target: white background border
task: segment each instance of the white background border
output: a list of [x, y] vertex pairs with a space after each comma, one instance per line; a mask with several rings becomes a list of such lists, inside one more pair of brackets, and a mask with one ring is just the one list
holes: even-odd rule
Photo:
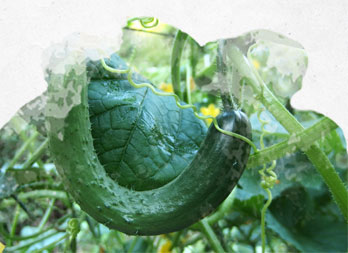
[[268, 29], [285, 35], [301, 43], [309, 55], [309, 66], [303, 82], [303, 88], [293, 97], [292, 104], [295, 108], [305, 110], [314, 110], [330, 117], [348, 134], [348, 67], [348, 0], [313, 1], [295, 0], [289, 1], [273, 0], [253, 1], [249, 0], [237, 1], [226, 0], [222, 1], [190, 1], [186, 0], [166, 1], [97, 1], [85, 0], [81, 1], [63, 0], [58, 1], [38, 0], [32, 1], [0, 0], [0, 128], [10, 119], [20, 107], [43, 92], [47, 88], [43, 78], [42, 51], [54, 43], [60, 42], [71, 33], [80, 32], [120, 41], [121, 29], [127, 18], [137, 16], [156, 16], [163, 22], [177, 27], [188, 33], [201, 44], [221, 38], [231, 38], [256, 29]]

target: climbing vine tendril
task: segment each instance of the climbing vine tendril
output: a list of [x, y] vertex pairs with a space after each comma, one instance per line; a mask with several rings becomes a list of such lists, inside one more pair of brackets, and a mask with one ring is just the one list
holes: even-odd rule
[[[265, 251], [266, 242], [265, 225], [265, 218], [266, 212], [272, 201], [272, 194], [270, 190], [273, 187], [277, 180], [277, 176], [275, 172], [273, 170], [276, 166], [276, 160], [274, 160], [271, 165], [267, 168], [265, 163], [262, 169], [258, 171], [261, 176], [261, 187], [267, 192], [268, 198], [261, 211], [261, 232], [262, 248], [262, 252], [264, 253]], [[271, 133], [265, 130], [265, 125], [269, 124], [269, 121], [264, 120], [261, 118], [261, 114], [264, 110], [264, 108], [259, 107], [258, 110], [257, 117], [261, 124], [260, 147], [261, 150], [265, 148], [264, 141], [264, 137], [266, 134], [270, 134]]]
[[128, 25], [135, 21], [139, 21], [142, 26], [142, 27], [147, 29], [152, 28], [157, 26], [159, 22], [157, 18], [149, 17], [137, 17], [135, 18], [130, 19], [127, 21], [127, 25]]

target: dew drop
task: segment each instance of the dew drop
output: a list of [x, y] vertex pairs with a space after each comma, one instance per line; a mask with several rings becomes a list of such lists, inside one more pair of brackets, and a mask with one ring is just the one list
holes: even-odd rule
[[124, 221], [129, 224], [133, 223], [134, 219], [127, 215], [126, 215], [124, 216], [123, 217]]

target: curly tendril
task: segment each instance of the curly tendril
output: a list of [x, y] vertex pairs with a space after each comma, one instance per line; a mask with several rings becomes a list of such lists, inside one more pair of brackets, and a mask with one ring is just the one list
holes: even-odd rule
[[[277, 176], [275, 172], [273, 170], [276, 166], [276, 160], [274, 160], [271, 165], [267, 168], [266, 169], [266, 164], [264, 164], [262, 169], [258, 171], [260, 175], [262, 180], [260, 186], [267, 192], [268, 198], [261, 211], [261, 232], [262, 248], [262, 252], [264, 253], [265, 251], [266, 240], [265, 229], [265, 218], [266, 212], [272, 201], [272, 194], [270, 190], [273, 187], [277, 180]], [[268, 121], [261, 119], [261, 114], [264, 110], [264, 108], [259, 108], [258, 110], [257, 117], [261, 124], [261, 130], [262, 132], [260, 136], [260, 148], [261, 150], [265, 148], [264, 142], [264, 138], [265, 134], [270, 134], [270, 132], [265, 130], [265, 125], [269, 124], [269, 121]]]
[[128, 74], [127, 77], [130, 84], [135, 88], [149, 88], [155, 95], [162, 96], [169, 96], [174, 97], [177, 106], [182, 109], [186, 109], [190, 108], [193, 110], [195, 117], [196, 117], [201, 120], [211, 119], [216, 129], [222, 133], [232, 137], [234, 137], [246, 142], [247, 143], [253, 148], [255, 153], [258, 151], [257, 148], [253, 142], [247, 138], [239, 134], [224, 130], [220, 128], [217, 121], [215, 117], [209, 116], [204, 116], [199, 114], [198, 111], [197, 107], [191, 104], [181, 105], [179, 101], [180, 101], [180, 99], [175, 93], [160, 92], [155, 89], [154, 86], [149, 83], [144, 83], [136, 84], [132, 79], [132, 72], [131, 68], [129, 68], [125, 70], [115, 69], [109, 66], [105, 63], [104, 59], [101, 59], [101, 63], [102, 65], [107, 71], [118, 74]]
[[80, 230], [80, 227], [79, 222], [77, 218], [71, 218], [68, 222], [66, 232], [67, 230], [67, 233], [71, 235], [72, 238], [76, 238], [76, 237]]
[[147, 29], [152, 28], [158, 25], [159, 22], [157, 18], [149, 17], [136, 17], [131, 19], [130, 18], [127, 22], [127, 26], [128, 25], [135, 21], [139, 21], [142, 26], [142, 27]]

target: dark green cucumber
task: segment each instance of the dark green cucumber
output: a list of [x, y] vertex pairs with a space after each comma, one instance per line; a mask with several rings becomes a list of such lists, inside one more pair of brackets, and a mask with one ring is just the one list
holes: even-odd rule
[[[64, 105], [69, 104], [68, 113], [64, 115], [67, 111], [66, 107], [47, 106], [47, 123], [50, 151], [56, 166], [68, 190], [82, 209], [94, 218], [108, 227], [133, 235], [156, 235], [180, 230], [193, 224], [214, 211], [219, 205], [230, 193], [238, 181], [246, 166], [250, 150], [250, 146], [243, 141], [223, 134], [215, 129], [213, 125], [209, 128], [205, 138], [192, 162], [173, 180], [161, 187], [155, 189], [143, 191], [136, 191], [122, 186], [109, 177], [104, 168], [99, 161], [93, 145], [88, 103], [88, 79], [85, 71], [80, 71], [85, 66], [72, 66], [64, 76], [52, 74], [49, 79], [48, 96], [48, 104], [55, 105], [61, 97], [64, 101], [64, 90], [69, 88], [71, 92], [75, 93], [73, 101], [65, 101]], [[247, 116], [240, 111], [223, 112], [218, 118], [219, 126], [224, 129], [251, 138], [251, 128]]]

